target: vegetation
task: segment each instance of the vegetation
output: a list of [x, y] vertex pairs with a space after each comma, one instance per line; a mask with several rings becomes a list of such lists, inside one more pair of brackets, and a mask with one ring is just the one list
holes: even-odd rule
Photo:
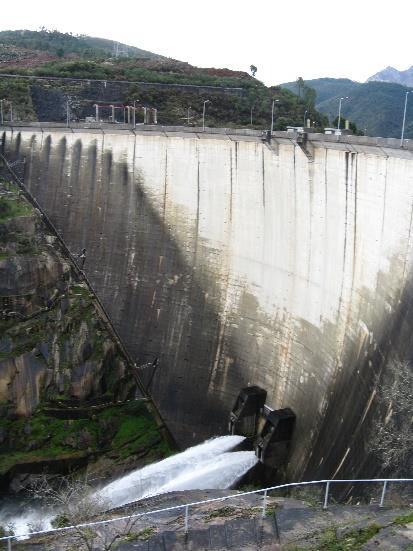
[[[358, 129], [356, 124], [354, 122], [350, 121], [349, 122], [349, 128], [353, 133], [355, 135], [362, 136], [365, 134], [360, 130]], [[345, 122], [346, 118], [342, 116], [340, 118], [340, 127], [342, 130], [345, 126]], [[338, 119], [339, 121], [338, 115], [334, 120], [332, 124], [334, 128], [338, 128]]]
[[32, 215], [33, 211], [29, 204], [25, 201], [15, 196], [10, 198], [8, 197], [0, 197], [0, 223], [15, 218], [22, 216], [27, 216]]
[[378, 382], [377, 400], [382, 413], [382, 421], [375, 424], [370, 445], [372, 450], [376, 455], [384, 469], [391, 469], [392, 475], [408, 476], [413, 465], [413, 441], [411, 404], [413, 399], [413, 374], [411, 362], [398, 360], [394, 362], [385, 379]]
[[[23, 30], [13, 31], [0, 31], [0, 44], [16, 46], [31, 50], [38, 50], [48, 52], [59, 57], [69, 56], [71, 54], [95, 58], [103, 58], [114, 54], [114, 41], [80, 35], [74, 35], [71, 33], [62, 33], [56, 30], [49, 30], [43, 27], [38, 31]], [[128, 55], [147, 58], [154, 58], [161, 57], [156, 54], [120, 43], [121, 51], [127, 51]]]
[[[161, 458], [171, 452], [145, 402], [136, 400], [117, 402], [134, 395], [135, 385], [133, 377], [124, 371], [124, 360], [97, 312], [93, 295], [85, 284], [77, 281], [67, 265], [59, 260], [59, 250], [51, 251], [45, 233], [31, 206], [20, 194], [14, 185], [0, 182], [0, 259], [10, 259], [3, 269], [11, 275], [23, 264], [32, 267], [35, 274], [37, 267], [46, 257], [51, 274], [54, 269], [60, 279], [42, 280], [36, 285], [20, 288], [11, 297], [6, 292], [2, 298], [3, 310], [0, 322], [1, 336], [0, 365], [6, 374], [6, 383], [1, 393], [0, 401], [0, 478], [17, 464], [37, 464], [52, 462], [61, 470], [105, 454], [110, 455], [111, 464], [121, 462], [132, 456], [147, 462]], [[20, 361], [31, 368], [33, 373], [46, 372], [52, 375], [46, 385], [42, 374], [27, 394], [26, 382], [14, 378]], [[72, 390], [79, 380], [79, 375], [72, 375], [77, 368], [81, 374], [87, 368], [96, 380], [93, 389], [84, 389], [86, 396], [82, 398]], [[16, 224], [14, 218], [31, 216], [30, 224]], [[9, 392], [7, 386], [14, 386], [13, 396]]]
[[[358, 128], [366, 134], [371, 136], [394, 137], [399, 138], [401, 134], [405, 94], [410, 89], [397, 83], [381, 82], [374, 82], [360, 83], [345, 79], [322, 78], [306, 81], [305, 85], [315, 89], [316, 95], [315, 108], [327, 115], [331, 122], [337, 115], [339, 98], [348, 96], [350, 98], [342, 102], [342, 111], [343, 117], [354, 121]], [[409, 101], [407, 108], [406, 119], [405, 138], [413, 138], [413, 101]], [[280, 86], [293, 92], [299, 96], [300, 92], [298, 81], [283, 84]]]
[[41, 407], [29, 418], [7, 416], [8, 406], [2, 408], [4, 413], [0, 419], [0, 429], [5, 437], [0, 447], [0, 474], [4, 474], [17, 463], [32, 463], [43, 461], [86, 457], [92, 453], [106, 453], [110, 451], [113, 458], [121, 460], [132, 455], [143, 455], [149, 460], [159, 459], [171, 452], [160, 436], [158, 428], [144, 402], [134, 401], [117, 406], [112, 406], [97, 412], [91, 409], [81, 419], [55, 418], [50, 414], [45, 406]]
[[237, 509], [233, 507], [229, 506], [224, 506], [213, 511], [204, 517], [204, 522], [207, 523], [214, 519], [219, 518], [226, 518], [231, 517], [237, 514]]
[[[99, 526], [77, 526], [95, 520], [102, 513], [110, 508], [111, 503], [107, 500], [97, 491], [92, 486], [87, 479], [83, 480], [73, 476], [63, 477], [56, 481], [51, 482], [48, 477], [44, 476], [36, 480], [30, 489], [33, 497], [54, 510], [59, 511], [58, 515], [52, 520], [52, 525], [57, 528], [68, 526], [76, 526], [68, 535], [71, 544], [75, 544], [77, 549], [92, 551], [97, 548], [106, 551], [112, 550], [118, 539], [129, 535], [137, 519], [118, 521], [115, 533]], [[44, 529], [41, 523], [35, 525], [35, 531]]]
[[[13, 102], [15, 120], [66, 120], [66, 101], [70, 102], [72, 120], [78, 120], [94, 115], [93, 105], [97, 100], [103, 103], [116, 102], [130, 104], [138, 98], [140, 106], [154, 107], [158, 109], [158, 123], [163, 124], [184, 124], [185, 120], [192, 125], [201, 124], [203, 100], [210, 99], [207, 109], [207, 126], [245, 127], [268, 129], [271, 122], [271, 105], [274, 98], [278, 100], [275, 116], [275, 129], [282, 130], [289, 125], [295, 126], [302, 125], [304, 114], [311, 119], [315, 127], [322, 127], [328, 120], [314, 109], [314, 90], [304, 85], [302, 98], [278, 87], [268, 87], [254, 78], [258, 68], [254, 65], [250, 66], [251, 75], [245, 72], [222, 69], [193, 67], [187, 63], [152, 55], [134, 55], [113, 59], [113, 42], [84, 36], [80, 37], [43, 29], [39, 32], [29, 31], [6, 31], [0, 34], [0, 43], [20, 48], [33, 49], [33, 59], [31, 63], [26, 60], [5, 66], [0, 71], [31, 76], [108, 81], [107, 85], [102, 83], [69, 81], [21, 80], [8, 77], [0, 81], [11, 85], [10, 90], [1, 97]], [[235, 94], [229, 94], [222, 91], [168, 88], [167, 84], [177, 84], [198, 87], [242, 88]], [[39, 61], [34, 55], [37, 50], [50, 52], [53, 56]], [[153, 83], [153, 87], [149, 88], [118, 81]], [[108, 120], [110, 115], [108, 110], [102, 114]]]
[[314, 549], [314, 551], [357, 551], [361, 549], [363, 545], [371, 539], [381, 528], [375, 524], [371, 524], [371, 525], [359, 530], [354, 530], [348, 533], [342, 538], [338, 537], [335, 529], [330, 529], [325, 532], [324, 533], [320, 541]]

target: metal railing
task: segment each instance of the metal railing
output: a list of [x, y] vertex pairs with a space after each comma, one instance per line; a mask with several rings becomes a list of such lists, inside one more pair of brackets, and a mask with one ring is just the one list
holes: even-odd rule
[[43, 536], [87, 528], [100, 526], [122, 521], [128, 521], [142, 517], [173, 511], [184, 510], [184, 531], [186, 535], [189, 530], [189, 511], [191, 507], [237, 499], [244, 496], [250, 495], [263, 494], [263, 500], [261, 508], [261, 517], [265, 519], [267, 512], [268, 493], [272, 491], [307, 486], [311, 486], [325, 484], [324, 498], [322, 509], [327, 510], [329, 502], [330, 489], [333, 484], [343, 484], [366, 483], [382, 484], [381, 495], [379, 505], [380, 508], [384, 507], [384, 502], [389, 483], [413, 483], [413, 478], [389, 479], [383, 479], [341, 479], [310, 481], [284, 484], [225, 496], [158, 509], [136, 513], [124, 516], [69, 526], [61, 528], [29, 532], [25, 534], [3, 536], [0, 540], [6, 542], [8, 551], [12, 550], [12, 541], [35, 536]]

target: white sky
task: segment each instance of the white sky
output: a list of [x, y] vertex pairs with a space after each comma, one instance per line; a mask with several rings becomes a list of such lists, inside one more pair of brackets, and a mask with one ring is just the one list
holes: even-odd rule
[[208, 0], [165, 0], [109, 2], [90, 0], [19, 0], [19, 2], [2, 2], [0, 18], [0, 30], [25, 28], [35, 30], [42, 26], [76, 34], [86, 34], [112, 39], [204, 67], [224, 67], [248, 71], [251, 64], [258, 66], [257, 77], [268, 85], [294, 80], [299, 76], [308, 79], [322, 77], [345, 77], [361, 81], [389, 65], [404, 70], [413, 64], [413, 55], [411, 37], [413, 6], [412, 0], [348, 0], [341, 2], [337, 0]]

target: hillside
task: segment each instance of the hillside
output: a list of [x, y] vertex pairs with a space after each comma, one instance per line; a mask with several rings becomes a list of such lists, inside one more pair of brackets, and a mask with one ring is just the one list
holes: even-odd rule
[[[13, 103], [13, 120], [66, 122], [66, 105], [70, 105], [71, 120], [80, 121], [95, 114], [94, 103], [129, 105], [138, 100], [140, 106], [156, 108], [158, 112], [158, 124], [188, 124], [194, 126], [202, 124], [203, 101], [209, 100], [207, 108], [207, 126], [248, 127], [259, 129], [268, 129], [271, 123], [271, 107], [273, 98], [278, 100], [275, 115], [275, 129], [283, 130], [288, 125], [301, 125], [308, 105], [290, 91], [275, 87], [269, 88], [246, 72], [234, 71], [224, 68], [197, 68], [185, 62], [162, 57], [143, 50], [129, 48], [129, 57], [114, 57], [113, 42], [105, 39], [71, 35], [43, 30], [39, 32], [29, 31], [0, 31], [0, 98], [4, 98], [4, 122], [11, 120], [10, 103]], [[314, 109], [306, 113], [316, 127], [321, 127], [328, 121]], [[102, 119], [108, 122], [110, 113], [109, 107], [101, 111]], [[13, 78], [1, 74], [25, 75], [31, 79]], [[118, 110], [117, 122], [123, 122], [123, 110]], [[35, 77], [54, 77], [61, 80], [41, 80]], [[143, 122], [141, 113], [137, 122]]]
[[[396, 83], [374, 82], [360, 83], [345, 79], [320, 78], [306, 81], [306, 85], [312, 87], [316, 92], [316, 109], [328, 116], [331, 122], [337, 115], [339, 98], [349, 96], [348, 100], [342, 101], [342, 115], [356, 123], [357, 127], [371, 136], [393, 137], [400, 138], [403, 114], [405, 95], [408, 88]], [[409, 101], [407, 108], [405, 138], [413, 138], [413, 101]], [[281, 87], [297, 93], [297, 86], [295, 82], [281, 84]]]
[[15, 47], [27, 50], [48, 52], [49, 55], [59, 57], [77, 56], [91, 58], [104, 58], [115, 54], [117, 49], [119, 55], [121, 54], [136, 58], [145, 58], [158, 59], [163, 57], [157, 54], [135, 47], [120, 43], [110, 40], [82, 35], [78, 36], [70, 33], [62, 33], [55, 30], [51, 31], [43, 28], [41, 31], [20, 30], [14, 31], [0, 31], [0, 51], [2, 46], [9, 47]]
[[389, 66], [384, 69], [373, 75], [366, 80], [369, 82], [373, 81], [390, 82], [397, 83], [402, 85], [407, 86], [413, 87], [413, 66], [403, 71], [400, 71], [390, 66]]

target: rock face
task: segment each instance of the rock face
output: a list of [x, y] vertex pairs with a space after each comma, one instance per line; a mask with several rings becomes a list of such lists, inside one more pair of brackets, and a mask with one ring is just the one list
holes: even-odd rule
[[100, 314], [96, 300], [79, 272], [65, 255], [56, 237], [49, 233], [40, 216], [10, 183], [0, 182], [0, 449], [0, 477], [22, 463], [31, 471], [34, 463], [42, 466], [58, 459], [57, 472], [67, 459], [85, 459], [98, 452], [111, 450], [116, 443], [118, 457], [125, 459], [132, 454], [146, 455], [149, 450], [155, 451], [155, 458], [166, 451], [155, 421], [145, 401], [135, 402], [136, 381], [127, 365], [127, 360], [109, 330], [105, 320]]
[[0, 235], [2, 250], [0, 264], [0, 296], [2, 301], [1, 320], [2, 335], [0, 342], [0, 401], [9, 403], [17, 415], [31, 415], [42, 400], [49, 400], [69, 398], [81, 400], [93, 399], [105, 395], [115, 400], [123, 400], [134, 392], [134, 380], [125, 374], [125, 362], [96, 312], [94, 299], [85, 283], [79, 280], [69, 263], [60, 252], [54, 237], [46, 234], [40, 218], [10, 187], [2, 186], [0, 198], [0, 208], [4, 210], [0, 223]]
[[405, 86], [413, 86], [413, 66], [403, 71], [400, 71], [390, 66], [389, 66], [384, 69], [373, 75], [367, 79], [367, 82], [373, 81], [392, 82], [401, 84]]

